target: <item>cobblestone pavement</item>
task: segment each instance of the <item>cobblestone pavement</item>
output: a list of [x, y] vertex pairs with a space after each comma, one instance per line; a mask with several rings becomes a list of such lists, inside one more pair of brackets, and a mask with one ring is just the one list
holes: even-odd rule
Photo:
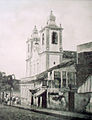
[[0, 105], [0, 120], [68, 120], [64, 118], [59, 118], [52, 116], [41, 114], [29, 111], [16, 108], [15, 108], [8, 106]]

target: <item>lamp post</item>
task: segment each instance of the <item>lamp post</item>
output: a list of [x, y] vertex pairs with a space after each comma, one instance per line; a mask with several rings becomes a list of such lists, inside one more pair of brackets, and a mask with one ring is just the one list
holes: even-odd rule
[[13, 73], [12, 75], [8, 75], [8, 82], [10, 86], [10, 105], [11, 107], [11, 103], [13, 94], [13, 80], [15, 79], [15, 75]]

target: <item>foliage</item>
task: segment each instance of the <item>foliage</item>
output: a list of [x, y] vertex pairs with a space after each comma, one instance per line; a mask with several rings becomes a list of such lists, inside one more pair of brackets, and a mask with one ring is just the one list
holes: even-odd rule
[[5, 76], [7, 75], [3, 72], [0, 72], [0, 91], [8, 91], [6, 90], [10, 91], [11, 87], [15, 89], [18, 88], [19, 83], [17, 79], [16, 81], [15, 78], [12, 78], [12, 75]]
[[7, 84], [7, 76], [6, 78], [5, 73], [1, 72], [0, 72], [0, 91], [5, 91], [5, 90], [10, 88], [10, 86], [11, 85]]

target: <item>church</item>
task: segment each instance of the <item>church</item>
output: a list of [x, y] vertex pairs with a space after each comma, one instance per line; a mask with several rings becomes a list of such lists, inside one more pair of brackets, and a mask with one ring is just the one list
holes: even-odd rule
[[[49, 108], [59, 108], [72, 110], [74, 107], [74, 95], [76, 83], [76, 68], [75, 70], [76, 57], [77, 55], [75, 51], [64, 51], [62, 45], [62, 33], [63, 29], [61, 25], [58, 26], [56, 23], [56, 18], [53, 13], [52, 10], [47, 21], [46, 25], [39, 31], [38, 31], [36, 26], [34, 26], [34, 28], [30, 37], [27, 41], [26, 43], [27, 47], [26, 55], [26, 77], [21, 79], [21, 103], [33, 106], [34, 105], [38, 107]], [[67, 109], [67, 105], [69, 103], [68, 107]]]
[[55, 22], [56, 17], [52, 14], [52, 10], [51, 13], [49, 17], [49, 19], [46, 26], [41, 29], [40, 31], [40, 35], [38, 35], [38, 31], [35, 25], [35, 28], [34, 26], [33, 32], [30, 39], [27, 42], [27, 57], [26, 61], [27, 65], [26, 71], [27, 69], [27, 76], [35, 76], [35, 75], [47, 70], [48, 69], [52, 67], [61, 63], [62, 59], [62, 32], [63, 28], [61, 26], [57, 26]]

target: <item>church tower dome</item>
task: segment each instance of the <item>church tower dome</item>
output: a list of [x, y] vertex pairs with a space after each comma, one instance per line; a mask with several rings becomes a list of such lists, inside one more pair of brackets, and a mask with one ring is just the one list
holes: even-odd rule
[[38, 31], [35, 24], [33, 31], [33, 34], [38, 34]]
[[54, 17], [52, 10], [49, 16], [48, 25], [56, 25], [55, 21], [56, 19], [55, 15]]
[[38, 31], [36, 26], [35, 24], [32, 34], [32, 39], [35, 40], [33, 39], [38, 39], [39, 38]]
[[49, 17], [50, 22], [51, 21], [55, 21], [56, 19], [55, 15], [54, 17], [52, 10]]

